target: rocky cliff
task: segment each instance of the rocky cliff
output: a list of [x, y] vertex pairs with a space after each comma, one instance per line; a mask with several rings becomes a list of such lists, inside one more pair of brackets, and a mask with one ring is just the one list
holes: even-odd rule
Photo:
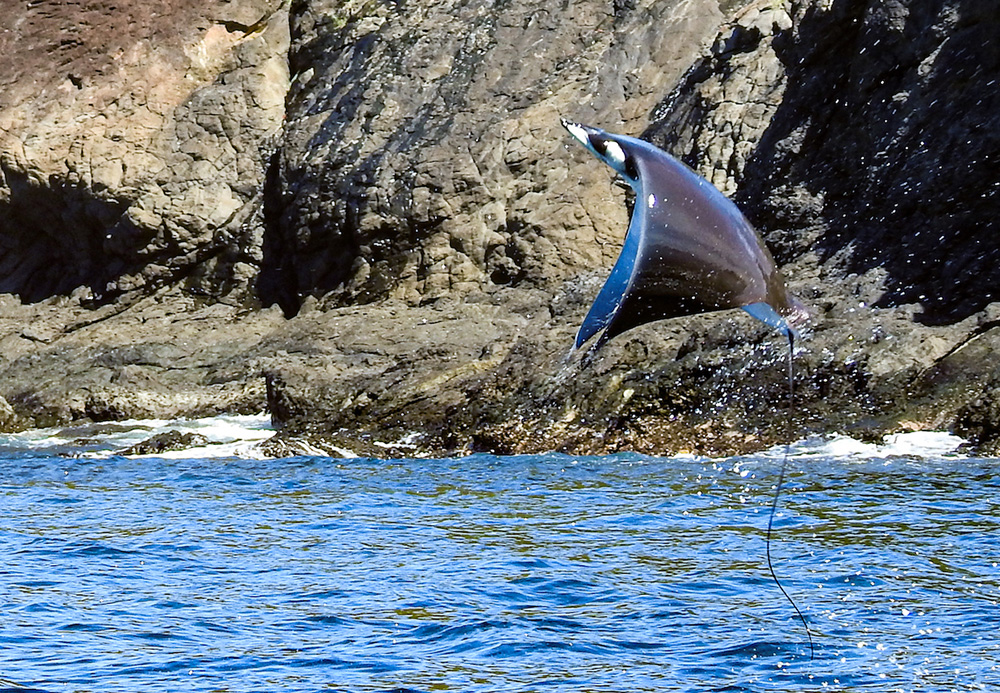
[[72, 293], [84, 300], [102, 304], [137, 290], [144, 293], [198, 275], [201, 289], [217, 295], [254, 272], [239, 266], [261, 255], [252, 217], [258, 210], [270, 141], [280, 133], [287, 87], [288, 19], [280, 0], [200, 1], [178, 0], [157, 5], [137, 2], [5, 3], [0, 12], [0, 47], [6, 57], [0, 75], [0, 290], [29, 303]]
[[[991, 452], [1000, 441], [1000, 371], [992, 354], [1000, 342], [996, 166], [999, 150], [997, 8], [969, 0], [817, 0], [723, 4], [706, 0], [530, 2], [255, 0], [149, 3], [86, 1], [10, 5], [0, 10], [0, 47], [12, 58], [0, 67], [0, 417], [7, 428], [147, 416], [168, 417], [269, 409], [282, 431], [271, 452], [293, 452], [300, 441], [376, 454], [616, 450], [734, 452], [809, 433], [844, 431], [870, 437], [898, 429], [953, 428]], [[611, 341], [600, 353], [566, 360], [573, 333], [617, 254], [627, 221], [626, 194], [601, 164], [567, 142], [559, 116], [644, 137], [681, 156], [738, 202], [760, 229], [813, 318], [796, 356], [797, 409], [787, 416], [784, 343], [743, 316], [723, 313], [646, 325]]]

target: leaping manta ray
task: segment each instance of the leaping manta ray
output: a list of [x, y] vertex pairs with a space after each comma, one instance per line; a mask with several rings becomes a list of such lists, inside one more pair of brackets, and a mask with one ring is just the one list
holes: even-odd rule
[[[570, 134], [629, 183], [637, 195], [623, 247], [609, 276], [580, 327], [575, 340], [574, 352], [595, 335], [602, 333], [593, 349], [631, 328], [660, 319], [738, 307], [787, 336], [789, 347], [789, 396], [792, 400], [792, 353], [796, 333], [789, 319], [806, 315], [804, 306], [791, 294], [764, 243], [737, 207], [709, 182], [670, 155], [645, 141], [562, 120]], [[767, 564], [775, 583], [794, 609], [806, 630], [812, 659], [815, 651], [808, 621], [778, 579], [771, 562], [770, 543], [774, 513], [783, 482], [788, 456], [787, 446], [771, 506], [766, 539]]]
[[621, 254], [576, 335], [574, 351], [599, 332], [604, 332], [595, 347], [635, 326], [662, 319], [731, 308], [740, 308], [793, 340], [795, 333], [788, 318], [805, 312], [801, 303], [787, 291], [786, 284], [760, 237], [736, 206], [709, 182], [670, 155], [645, 141], [562, 120], [571, 135], [627, 181], [637, 195]]

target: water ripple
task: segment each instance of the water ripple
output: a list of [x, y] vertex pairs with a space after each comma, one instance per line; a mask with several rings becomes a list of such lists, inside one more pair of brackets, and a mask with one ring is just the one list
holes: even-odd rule
[[391, 461], [312, 458], [245, 460], [124, 459], [74, 460], [36, 455], [0, 457], [3, 503], [0, 548], [9, 559], [0, 571], [5, 616], [0, 638], [0, 691], [330, 690], [354, 693], [385, 691], [885, 691], [990, 690], [1000, 685], [997, 605], [1000, 599], [1000, 498], [983, 490], [1000, 487], [1000, 471], [994, 459], [837, 458], [814, 451], [793, 461], [772, 547], [777, 571], [810, 620], [818, 648], [811, 664], [804, 630], [766, 572], [763, 537], [777, 462], [769, 456], [725, 460], [550, 456]]

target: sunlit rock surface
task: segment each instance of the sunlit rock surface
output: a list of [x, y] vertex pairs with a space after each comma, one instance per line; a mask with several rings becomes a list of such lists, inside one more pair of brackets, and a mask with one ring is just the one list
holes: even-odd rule
[[[269, 409], [281, 430], [272, 449], [397, 454], [543, 450], [731, 453], [817, 432], [844, 431], [872, 440], [890, 431], [952, 428], [989, 452], [997, 445], [999, 235], [997, 230], [1000, 99], [997, 14], [972, 1], [868, 3], [853, 0], [729, 3], [687, 0], [558, 3], [360, 2], [253, 0], [149, 3], [88, 1], [5, 5], [0, 11], [0, 114], [0, 292], [0, 428], [123, 418], [193, 416]], [[559, 116], [646, 138], [682, 157], [737, 201], [759, 228], [813, 317], [795, 356], [796, 408], [787, 412], [786, 344], [741, 314], [720, 313], [644, 326], [610, 341], [599, 354], [565, 360], [575, 331], [617, 254], [628, 219], [626, 194], [599, 162], [568, 143]]]
[[96, 302], [177, 282], [191, 274], [208, 274], [201, 288], [215, 294], [257, 272], [245, 266], [259, 259], [261, 241], [247, 225], [259, 206], [269, 144], [281, 129], [287, 86], [288, 19], [281, 0], [176, 0], [164, 3], [88, 1], [76, 2], [4, 3], [0, 11], [0, 207], [0, 290], [31, 302], [71, 293]]
[[567, 154], [560, 114], [630, 132], [644, 128], [651, 109], [674, 84], [723, 20], [716, 2], [705, 0], [663, 0], [651, 3], [461, 2], [454, 0], [407, 5], [318, 0], [302, 4], [292, 18], [291, 66], [295, 77], [288, 101], [288, 122], [278, 161], [273, 202], [273, 245], [267, 246], [264, 292], [292, 313], [304, 296], [334, 293], [340, 303], [366, 302], [390, 296], [412, 303], [526, 284], [553, 287], [588, 270], [607, 266], [615, 257], [625, 211], [609, 192], [606, 173], [580, 157]]

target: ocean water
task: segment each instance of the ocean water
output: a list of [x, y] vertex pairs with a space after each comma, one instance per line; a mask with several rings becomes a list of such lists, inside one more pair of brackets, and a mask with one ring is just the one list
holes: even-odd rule
[[270, 434], [263, 417], [231, 417], [182, 424], [205, 434], [212, 444], [166, 457], [121, 457], [112, 452], [171, 422], [129, 422], [111, 427], [0, 436], [0, 625], [0, 690], [81, 691], [992, 691], [1000, 686], [1000, 460], [968, 458], [955, 451], [958, 440], [944, 435], [903, 436], [876, 447], [842, 439], [805, 441], [793, 447], [771, 547], [775, 569], [809, 621], [816, 649], [811, 660], [805, 629], [766, 571], [764, 535], [782, 450], [741, 458], [574, 457], [559, 455], [386, 460], [309, 457], [261, 460], [253, 445]]

